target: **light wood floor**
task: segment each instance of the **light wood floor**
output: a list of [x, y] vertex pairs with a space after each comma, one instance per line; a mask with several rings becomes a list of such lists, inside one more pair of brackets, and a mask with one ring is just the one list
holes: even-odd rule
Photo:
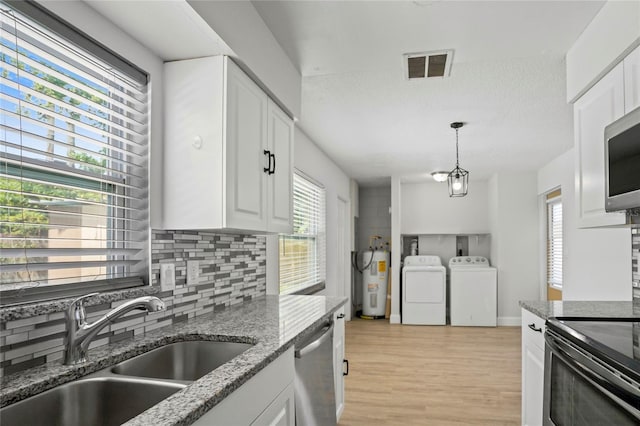
[[346, 323], [346, 357], [349, 361], [351, 371], [345, 379], [346, 405], [340, 422], [340, 426], [378, 425], [520, 425], [521, 407], [521, 338], [520, 327], [500, 327], [496, 328], [470, 327], [390, 325], [387, 320], [354, 320]]

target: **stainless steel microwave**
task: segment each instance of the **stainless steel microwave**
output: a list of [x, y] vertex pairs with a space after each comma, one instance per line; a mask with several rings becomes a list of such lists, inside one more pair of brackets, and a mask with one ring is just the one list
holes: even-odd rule
[[616, 211], [640, 208], [640, 106], [609, 125], [605, 129], [605, 211]]

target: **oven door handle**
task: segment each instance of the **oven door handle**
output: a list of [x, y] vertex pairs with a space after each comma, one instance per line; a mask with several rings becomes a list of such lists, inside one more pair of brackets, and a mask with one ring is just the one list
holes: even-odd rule
[[546, 331], [545, 340], [554, 357], [556, 356], [582, 377], [610, 398], [635, 417], [640, 419], [640, 411], [635, 407], [603, 387], [601, 383], [607, 382], [629, 394], [636, 398], [640, 398], [640, 391], [631, 384], [616, 375], [603, 366], [595, 362], [571, 346], [566, 344], [559, 345], [554, 338]]

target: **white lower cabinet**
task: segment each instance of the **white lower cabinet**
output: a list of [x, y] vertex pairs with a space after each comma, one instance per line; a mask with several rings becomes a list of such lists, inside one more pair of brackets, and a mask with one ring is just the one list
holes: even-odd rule
[[294, 351], [292, 347], [204, 415], [193, 424], [198, 426], [209, 425], [242, 426], [254, 425], [287, 426], [295, 426], [294, 370]]
[[522, 424], [528, 426], [542, 426], [543, 406], [544, 374], [544, 342], [545, 320], [522, 308]]
[[345, 358], [345, 330], [344, 307], [341, 307], [334, 315], [334, 331], [333, 342], [335, 385], [336, 411], [336, 419], [339, 420], [344, 409], [345, 399], [345, 393], [344, 378], [348, 371], [348, 362]]

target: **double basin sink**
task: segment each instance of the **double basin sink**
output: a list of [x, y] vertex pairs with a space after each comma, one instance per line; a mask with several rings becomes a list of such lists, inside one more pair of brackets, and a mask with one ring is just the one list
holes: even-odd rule
[[250, 348], [253, 344], [230, 342], [208, 341], [185, 341], [165, 345], [75, 381], [60, 386], [0, 409], [0, 422], [1, 426], [22, 425], [36, 426], [56, 424], [68, 426], [79, 425], [119, 425], [138, 415], [203, 376]]

